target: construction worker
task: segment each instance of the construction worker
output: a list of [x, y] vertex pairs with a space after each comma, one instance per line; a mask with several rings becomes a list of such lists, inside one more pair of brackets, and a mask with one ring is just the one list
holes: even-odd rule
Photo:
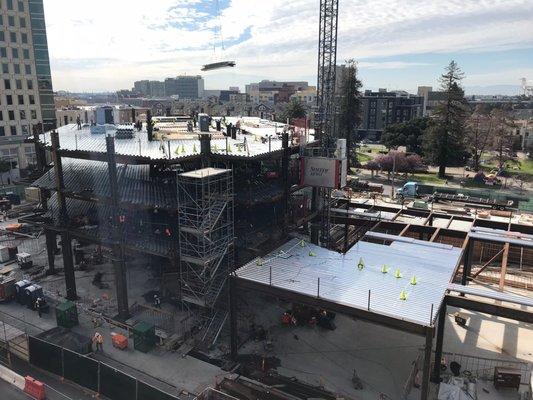
[[104, 341], [103, 337], [99, 332], [95, 332], [94, 336], [93, 337], [93, 341], [96, 345], [96, 352], [100, 351], [103, 352], [103, 341]]
[[36, 300], [35, 305], [35, 309], [37, 310], [39, 318], [43, 317], [42, 316], [42, 311], [41, 309], [42, 301], [41, 297], [38, 297]]
[[154, 294], [154, 306], [155, 308], [159, 308], [160, 310], [161, 306], [161, 301], [160, 297], [156, 294]]

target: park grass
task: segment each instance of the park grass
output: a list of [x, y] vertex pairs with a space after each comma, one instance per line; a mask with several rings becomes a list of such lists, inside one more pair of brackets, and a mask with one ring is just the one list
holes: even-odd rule
[[365, 164], [370, 161], [375, 157], [367, 153], [357, 152], [357, 157], [358, 161], [362, 164]]
[[425, 184], [438, 185], [445, 185], [446, 181], [445, 179], [442, 179], [437, 176], [438, 175], [432, 174], [415, 173], [410, 176], [409, 180], [410, 180]]

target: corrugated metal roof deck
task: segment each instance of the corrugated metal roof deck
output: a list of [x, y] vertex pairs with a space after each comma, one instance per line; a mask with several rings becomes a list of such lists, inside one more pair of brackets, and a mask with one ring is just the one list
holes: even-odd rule
[[[461, 249], [440, 244], [394, 242], [389, 246], [366, 242], [359, 242], [344, 255], [307, 243], [302, 247], [300, 240], [293, 239], [265, 257], [262, 261], [254, 260], [235, 271], [239, 278], [277, 287], [290, 291], [316, 297], [320, 278], [320, 298], [359, 309], [367, 310], [369, 289], [371, 292], [370, 311], [376, 313], [426, 326], [434, 322], [436, 315], [461, 254]], [[366, 265], [361, 271], [357, 266], [361, 257]], [[400, 300], [400, 294], [403, 290], [407, 294], [407, 300]], [[382, 265], [387, 265], [389, 269], [388, 273], [381, 273]], [[402, 278], [394, 277], [397, 268], [401, 272]], [[416, 277], [416, 285], [409, 284], [412, 276]]]
[[[139, 205], [156, 206], [162, 208], [170, 208], [177, 207], [177, 189], [175, 181], [150, 178], [149, 165], [135, 165], [117, 164], [117, 177], [121, 202]], [[65, 187], [66, 190], [73, 193], [91, 195], [97, 197], [111, 197], [109, 184], [108, 167], [106, 162], [84, 160], [62, 157]], [[50, 170], [33, 183], [32, 186], [53, 190], [55, 189], [54, 171]]]
[[[110, 208], [106, 206], [101, 206], [91, 202], [70, 198], [66, 198], [67, 212], [70, 218], [74, 218], [82, 216], [90, 216], [92, 220], [96, 220], [99, 225], [89, 225], [72, 229], [80, 235], [103, 241], [111, 241], [115, 234], [115, 229], [107, 225], [112, 215]], [[137, 233], [130, 231], [125, 231], [125, 244], [127, 248], [140, 251], [163, 256], [167, 256], [171, 248], [171, 239], [162, 237], [149, 232]], [[48, 210], [44, 216], [51, 218], [56, 226], [59, 226], [59, 206], [56, 193], [50, 197], [48, 204]]]
[[[147, 133], [144, 129], [139, 132], [135, 130], [133, 139], [115, 139], [115, 150], [118, 155], [137, 157], [148, 157], [154, 160], [177, 160], [181, 158], [199, 155], [200, 149], [200, 139], [176, 139], [165, 141], [148, 141]], [[213, 139], [211, 143], [211, 152], [217, 154], [227, 154], [239, 157], [251, 157], [282, 149], [282, 141], [274, 137], [269, 145], [268, 141], [263, 143], [259, 140], [254, 140], [254, 136], [246, 135], [238, 135], [237, 139]], [[98, 153], [106, 153], [105, 134], [91, 134], [89, 127], [78, 130], [75, 124], [70, 124], [58, 128], [60, 148], [64, 150], [77, 151], [84, 151]], [[51, 147], [51, 136], [49, 132], [40, 135], [40, 141], [46, 145]], [[247, 144], [247, 150], [242, 149], [245, 137]], [[229, 152], [226, 152], [226, 140], [228, 144]], [[108, 133], [115, 133], [111, 129]]]

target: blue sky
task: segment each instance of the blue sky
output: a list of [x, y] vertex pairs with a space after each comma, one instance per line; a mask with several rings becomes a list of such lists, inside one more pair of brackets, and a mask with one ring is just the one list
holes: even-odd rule
[[[121, 1], [87, 0], [45, 0], [49, 47], [55, 88], [74, 91], [97, 91], [130, 88], [136, 79], [159, 79], [180, 74], [201, 74], [201, 64], [229, 59], [237, 61], [236, 69], [203, 73], [207, 88], [219, 89], [264, 79], [308, 80], [313, 85], [316, 81], [316, 57], [318, 22], [318, 0], [218, 0], [220, 14], [217, 14], [216, 0], [153, 0], [149, 2], [138, 0]], [[416, 0], [340, 0], [338, 62], [352, 57], [359, 61], [360, 74], [364, 87], [415, 90], [418, 85], [437, 85], [438, 76], [449, 61], [455, 58], [466, 74], [464, 85], [468, 88], [505, 85], [507, 91], [517, 91], [520, 77], [533, 78], [533, 0], [434, 0], [423, 2]]]

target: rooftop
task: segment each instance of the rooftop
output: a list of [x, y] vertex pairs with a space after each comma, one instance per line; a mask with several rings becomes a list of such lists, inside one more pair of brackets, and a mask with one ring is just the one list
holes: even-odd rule
[[[148, 158], [155, 161], [172, 160], [178, 160], [189, 157], [199, 155], [200, 147], [200, 141], [196, 132], [184, 138], [165, 140], [158, 140], [148, 141], [146, 129], [143, 125], [143, 129], [139, 132], [135, 130], [132, 138], [115, 140], [115, 150], [117, 155], [124, 156]], [[261, 129], [262, 125], [247, 128], [245, 130], [251, 134], [238, 134], [236, 139], [226, 137], [218, 139], [212, 138], [211, 143], [211, 150], [212, 154], [228, 155], [245, 158], [258, 156], [281, 150], [283, 141], [275, 134], [276, 128], [281, 134], [282, 124], [278, 128], [268, 126], [264, 127], [262, 132], [251, 132], [255, 129]], [[57, 129], [61, 150], [69, 152], [84, 152], [106, 154], [105, 134], [92, 134], [88, 126], [78, 130], [76, 124], [68, 124]], [[40, 141], [47, 146], [51, 146], [51, 136], [48, 132], [40, 135]], [[106, 134], [115, 134], [116, 130], [109, 125]], [[271, 135], [271, 139], [266, 138]]]
[[[395, 236], [393, 241], [388, 245], [365, 242], [359, 242], [344, 255], [294, 238], [262, 259], [253, 260], [236, 271], [238, 278], [276, 287], [289, 291], [320, 298], [332, 302], [424, 326], [430, 326], [435, 319], [446, 290], [461, 256], [461, 249], [453, 246]], [[361, 259], [365, 266], [359, 269], [358, 264]], [[384, 265], [388, 272], [383, 272]]]

